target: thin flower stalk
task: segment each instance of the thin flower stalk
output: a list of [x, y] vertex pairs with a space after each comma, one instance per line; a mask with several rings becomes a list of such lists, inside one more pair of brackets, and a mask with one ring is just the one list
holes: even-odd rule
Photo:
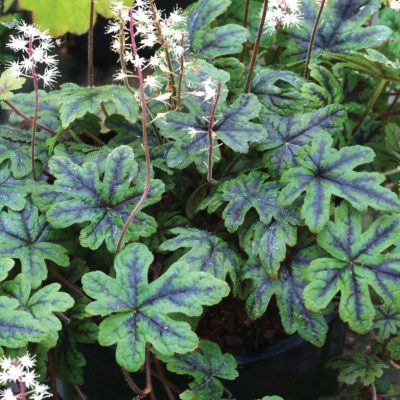
[[[140, 98], [142, 113], [142, 127], [143, 145], [146, 163], [146, 179], [144, 191], [140, 199], [128, 218], [122, 231], [117, 246], [117, 252], [119, 252], [122, 246], [126, 234], [130, 224], [137, 214], [147, 198], [150, 190], [151, 174], [151, 163], [147, 132], [147, 105], [145, 93], [145, 86], [143, 72], [141, 63], [137, 63], [136, 67], [139, 83]], [[130, 10], [130, 22], [129, 26], [130, 34], [130, 42], [132, 53], [135, 59], [139, 59], [138, 49], [136, 44], [135, 21], [133, 13], [134, 11], [133, 6]]]
[[[249, 13], [250, 7], [250, 0], [246, 0], [245, 9], [243, 20], [243, 27], [246, 28], [247, 28], [248, 24]], [[240, 60], [241, 63], [244, 59], [245, 54], [246, 50], [246, 42], [243, 47], [241, 55], [239, 60]]]
[[[184, 55], [182, 55], [180, 60], [179, 79], [178, 78], [177, 92], [176, 109], [180, 111], [182, 104], [182, 87], [184, 75], [185, 68], [185, 64]], [[184, 36], [182, 36], [181, 46], [182, 45], [183, 47], [184, 43]]]
[[88, 86], [93, 88], [94, 84], [94, 73], [93, 56], [94, 38], [93, 40], [94, 24], [94, 12], [95, 2], [94, 0], [90, 0], [90, 12], [89, 21], [88, 44]]
[[222, 85], [221, 82], [218, 82], [211, 115], [209, 120], [208, 135], [209, 140], [208, 155], [208, 164], [207, 181], [211, 184], [213, 181], [213, 172], [212, 174], [213, 166], [213, 156], [214, 138], [214, 134], [213, 130], [215, 122], [215, 118], [218, 105], [221, 93], [221, 89]]
[[318, 13], [313, 28], [307, 53], [306, 63], [305, 68], [304, 75], [307, 80], [309, 77], [310, 72], [309, 67], [311, 60], [317, 31], [323, 11], [325, 6], [326, 0], [321, 0]]

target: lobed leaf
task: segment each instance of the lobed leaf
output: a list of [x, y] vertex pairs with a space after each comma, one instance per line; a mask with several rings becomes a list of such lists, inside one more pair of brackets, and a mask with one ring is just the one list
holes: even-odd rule
[[21, 88], [25, 82], [25, 78], [17, 77], [12, 73], [10, 69], [6, 69], [0, 76], [0, 100], [6, 100], [10, 99], [13, 95], [13, 91], [17, 90]]

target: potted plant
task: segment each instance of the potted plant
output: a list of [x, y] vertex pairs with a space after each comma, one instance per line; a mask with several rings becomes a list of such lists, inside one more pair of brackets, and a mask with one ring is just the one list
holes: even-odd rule
[[[224, 398], [263, 399], [316, 399], [322, 396], [336, 396], [335, 368], [340, 369], [339, 378], [353, 398], [395, 398], [395, 385], [383, 380], [383, 370], [399, 358], [400, 257], [397, 246], [400, 235], [400, 202], [397, 191], [400, 132], [398, 128], [400, 67], [397, 63], [400, 19], [398, 0], [384, 4], [378, 0], [245, 0], [200, 0], [182, 10], [162, 13], [154, 0], [112, 3], [110, 12], [100, 8], [109, 1], [88, 1], [89, 33], [88, 86], [67, 83], [55, 88], [59, 73], [52, 37], [37, 26], [20, 22], [6, 46], [17, 53], [0, 77], [0, 101], [9, 118], [0, 128], [0, 304], [0, 344], [3, 350], [0, 399], [113, 399], [142, 398], [218, 400]], [[119, 59], [114, 85], [96, 86], [93, 74], [93, 29], [95, 10], [114, 16], [107, 29]], [[330, 362], [331, 370], [325, 368], [327, 361], [343, 352], [345, 324], [355, 334], [377, 333], [376, 339]], [[28, 79], [33, 85], [33, 93], [16, 93]], [[22, 7], [31, 8], [29, 0], [20, 1]], [[37, 15], [50, 17], [48, 8]]]

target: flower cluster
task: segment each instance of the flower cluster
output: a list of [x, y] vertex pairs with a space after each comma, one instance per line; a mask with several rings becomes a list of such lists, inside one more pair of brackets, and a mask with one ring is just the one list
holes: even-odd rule
[[272, 33], [278, 28], [286, 28], [299, 27], [301, 23], [301, 15], [300, 4], [299, 0], [270, 0], [268, 4], [267, 16], [265, 23], [265, 32]]
[[396, 11], [400, 11], [400, 0], [390, 0], [389, 3], [389, 7]]
[[[135, 77], [135, 74], [128, 71], [128, 66], [133, 66], [135, 70], [139, 67], [143, 69], [149, 68], [154, 69], [158, 68], [162, 71], [170, 74], [176, 72], [171, 70], [171, 65], [179, 65], [184, 62], [183, 57], [187, 48], [186, 22], [181, 9], [177, 9], [171, 13], [168, 17], [163, 17], [162, 12], [156, 8], [155, 4], [149, 0], [136, 0], [134, 6], [132, 13], [135, 31], [135, 37], [137, 40], [138, 50], [145, 48], [152, 48], [157, 45], [165, 46], [167, 52], [159, 51], [148, 59], [132, 54], [131, 45], [131, 39], [129, 34], [130, 14], [131, 9], [125, 6], [121, 3], [114, 3], [112, 8], [115, 18], [109, 25], [106, 32], [113, 34], [112, 50], [120, 54], [122, 68], [115, 76], [115, 80], [126, 80], [124, 79]], [[149, 75], [145, 78], [145, 85], [149, 90], [154, 91], [158, 90], [162, 86], [159, 81], [155, 76]]]
[[44, 87], [50, 87], [55, 83], [59, 73], [57, 66], [59, 62], [55, 56], [49, 53], [54, 48], [54, 44], [47, 31], [42, 32], [34, 25], [29, 25], [23, 21], [15, 27], [19, 34], [15, 36], [11, 36], [7, 47], [16, 52], [22, 52], [22, 60], [8, 62], [8, 66], [12, 72], [17, 77], [25, 77], [42, 81]]
[[0, 400], [41, 400], [51, 397], [48, 386], [41, 384], [37, 381], [37, 376], [33, 369], [36, 364], [36, 360], [27, 353], [26, 355], [13, 359], [6, 357], [0, 358], [0, 386], [8, 386], [10, 387], [0, 391]]

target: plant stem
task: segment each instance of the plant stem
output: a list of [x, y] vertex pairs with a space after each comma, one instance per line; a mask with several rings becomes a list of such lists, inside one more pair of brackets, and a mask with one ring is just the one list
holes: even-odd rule
[[24, 384], [20, 379], [19, 382], [19, 387], [20, 393], [19, 395], [21, 400], [26, 400], [26, 396]]
[[213, 106], [211, 114], [209, 121], [208, 134], [209, 141], [208, 154], [208, 165], [207, 180], [210, 184], [213, 180], [212, 176], [213, 162], [213, 147], [214, 145], [213, 140], [214, 134], [213, 130], [214, 126], [216, 112], [218, 104], [220, 97], [222, 84], [220, 83], [222, 82], [218, 82]]
[[[243, 21], [243, 27], [246, 28], [247, 28], [248, 22], [249, 13], [250, 5], [250, 0], [246, 0], [245, 11]], [[243, 47], [242, 52], [239, 59], [241, 63], [243, 61], [246, 49], [246, 42]]]
[[59, 400], [58, 392], [57, 391], [56, 378], [54, 374], [54, 363], [53, 350], [49, 350], [47, 354], [48, 354], [48, 374], [50, 377], [50, 386], [53, 397], [54, 400]]
[[249, 69], [249, 71], [246, 83], [245, 91], [246, 93], [250, 92], [251, 85], [254, 72], [254, 70], [257, 58], [257, 55], [260, 45], [264, 29], [265, 22], [267, 14], [268, 8], [268, 0], [264, 0], [261, 20], [258, 31], [257, 37], [253, 51], [253, 52]]
[[67, 287], [79, 297], [82, 298], [82, 297], [86, 297], [82, 290], [78, 288], [78, 287], [68, 280], [52, 267], [50, 267], [49, 270], [50, 274], [53, 276], [65, 286]]
[[380, 95], [384, 89], [387, 83], [387, 80], [383, 79], [382, 80], [376, 89], [373, 95], [368, 103], [366, 108], [361, 117], [356, 125], [353, 129], [351, 135], [354, 136], [360, 128], [368, 114], [373, 108]]
[[[146, 181], [144, 191], [139, 201], [131, 213], [121, 233], [117, 246], [116, 252], [118, 253], [122, 246], [124, 238], [131, 223], [147, 198], [150, 190], [151, 176], [151, 163], [147, 132], [147, 106], [144, 87], [144, 80], [142, 67], [138, 64], [137, 71], [140, 89], [140, 98], [142, 111], [143, 145], [146, 163]], [[130, 8], [130, 25], [129, 29], [131, 41], [131, 47], [134, 57], [138, 56], [138, 50], [136, 45], [135, 26], [135, 22], [133, 16], [133, 7]]]
[[[182, 55], [180, 59], [180, 64], [179, 77], [177, 90], [176, 109], [179, 110], [181, 109], [182, 93], [182, 86], [184, 74], [184, 65], [185, 67], [184, 59], [184, 55]], [[182, 35], [181, 46], [183, 46], [184, 42], [184, 35]]]
[[383, 175], [388, 176], [395, 175], [400, 173], [400, 168], [398, 167], [384, 172], [383, 171]]
[[372, 383], [371, 386], [371, 400], [377, 400], [377, 394], [376, 387], [374, 383]]
[[312, 53], [314, 46], [317, 31], [322, 13], [323, 12], [326, 1], [327, 0], [322, 0], [320, 4], [320, 6], [317, 17], [315, 21], [308, 49], [304, 75], [307, 80], [309, 77], [310, 69], [309, 71], [309, 66], [311, 61]]
[[160, 362], [157, 358], [154, 358], [159, 380], [163, 383], [164, 388], [167, 394], [168, 400], [175, 400], [175, 397], [170, 387], [169, 381], [165, 375], [164, 371]]
[[94, 14], [95, 0], [90, 0], [90, 17], [89, 21], [88, 42], [88, 86], [93, 88], [94, 84], [94, 77], [93, 56], [93, 52], [94, 42], [93, 38], [94, 24]]
[[168, 44], [163, 35], [159, 19], [157, 14], [157, 10], [154, 4], [154, 0], [148, 0], [152, 13], [153, 22], [154, 22], [160, 44], [164, 47], [165, 57], [168, 69], [169, 77], [172, 93], [170, 100], [170, 108], [174, 107], [173, 106], [173, 100], [176, 99], [176, 91], [174, 75], [171, 58], [169, 50]]
[[[3, 100], [4, 103], [17, 115], [21, 117], [27, 121], [31, 124], [34, 124], [34, 120], [29, 117], [18, 109], [10, 102], [6, 100]], [[36, 123], [36, 126], [41, 129], [53, 135], [56, 135], [56, 133], [50, 129], [38, 123]]]
[[35, 167], [35, 147], [37, 128], [37, 124], [39, 104], [39, 98], [38, 77], [36, 71], [36, 67], [35, 62], [33, 58], [33, 39], [34, 38], [30, 37], [29, 42], [28, 52], [29, 58], [32, 62], [32, 78], [34, 87], [35, 99], [35, 108], [33, 121], [32, 128], [31, 151], [31, 155], [32, 175], [34, 181], [37, 181], [37, 177]]
[[105, 145], [105, 143], [99, 138], [94, 134], [88, 130], [86, 128], [84, 132], [85, 134], [85, 135], [89, 137], [97, 146], [101, 147]]
[[74, 388], [78, 395], [81, 400], [87, 400], [86, 396], [85, 395], [82, 391], [79, 386], [75, 384], [74, 387]]

